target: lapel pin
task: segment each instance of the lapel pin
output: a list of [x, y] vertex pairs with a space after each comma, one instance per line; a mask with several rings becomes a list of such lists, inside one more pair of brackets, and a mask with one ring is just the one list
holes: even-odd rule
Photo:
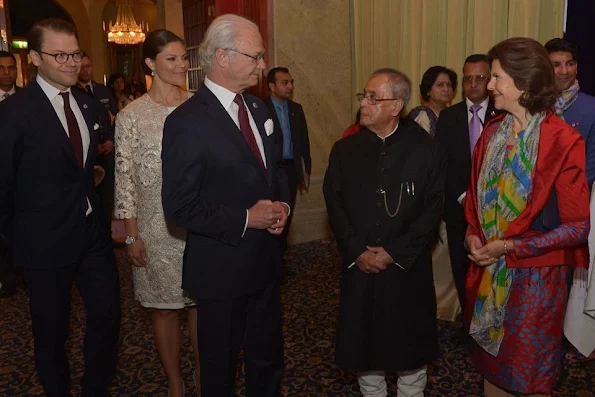
[[87, 104], [83, 104], [83, 108], [86, 109], [88, 108], [88, 105]]
[[258, 105], [255, 103], [253, 103], [253, 107], [256, 108], [258, 108]]
[[493, 111], [489, 114], [492, 116], [496, 115], [495, 114], [495, 111]]

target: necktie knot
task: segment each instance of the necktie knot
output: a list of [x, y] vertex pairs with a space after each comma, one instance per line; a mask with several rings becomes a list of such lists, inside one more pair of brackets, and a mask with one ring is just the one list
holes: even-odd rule
[[234, 102], [241, 108], [245, 107], [242, 95], [241, 94], [237, 94], [234, 99]]
[[62, 96], [62, 97], [64, 101], [64, 103], [69, 105], [69, 92], [60, 92], [60, 94], [58, 95]]
[[479, 110], [483, 107], [482, 106], [478, 104], [475, 104], [471, 106], [471, 112], [474, 114], [478, 114]]

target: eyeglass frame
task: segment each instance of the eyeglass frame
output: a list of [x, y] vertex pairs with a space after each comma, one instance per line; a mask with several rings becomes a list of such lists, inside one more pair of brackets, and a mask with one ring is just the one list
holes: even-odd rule
[[378, 102], [394, 100], [401, 100], [401, 98], [377, 99], [379, 98], [370, 97], [370, 95], [366, 95], [365, 93], [356, 93], [356, 98], [360, 103], [365, 99], [367, 100], [369, 105], [373, 106], [378, 104]]
[[482, 83], [490, 78], [488, 77], [490, 76], [482, 75], [475, 75], [471, 76], [463, 76], [462, 81], [464, 82], [462, 83], [470, 84], [474, 81], [476, 81], [478, 83]]
[[[81, 51], [74, 53], [66, 54], [68, 53], [58, 53], [54, 54], [45, 52], [40, 50], [39, 53], [51, 56], [53, 56], [57, 64], [66, 64], [71, 57], [75, 63], [80, 63], [84, 57], [84, 53]], [[59, 56], [66, 56], [66, 59], [62, 62], [61, 63], [58, 59]], [[77, 61], [74, 57], [78, 55], [81, 58]]]
[[232, 51], [239, 54], [243, 55], [250, 58], [255, 61], [258, 62], [261, 60], [265, 60], [264, 59], [265, 54], [263, 53], [257, 56], [253, 56], [246, 53], [241, 52], [232, 48], [223, 48], [223, 50]]

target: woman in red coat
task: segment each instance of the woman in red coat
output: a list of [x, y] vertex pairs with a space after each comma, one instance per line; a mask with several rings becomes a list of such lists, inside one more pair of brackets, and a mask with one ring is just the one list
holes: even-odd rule
[[467, 277], [469, 323], [471, 335], [476, 342], [472, 356], [475, 364], [484, 377], [485, 396], [549, 395], [556, 382], [561, 363], [563, 323], [567, 299], [567, 282], [570, 267], [587, 267], [589, 262], [586, 244], [589, 228], [589, 195], [585, 170], [585, 145], [581, 135], [549, 110], [555, 99], [554, 72], [546, 51], [537, 41], [526, 38], [511, 38], [498, 44], [490, 50], [491, 78], [488, 88], [493, 94], [496, 108], [507, 111], [501, 116], [491, 120], [484, 130], [474, 152], [471, 181], [465, 205], [466, 215], [469, 225], [466, 242], [472, 264]]

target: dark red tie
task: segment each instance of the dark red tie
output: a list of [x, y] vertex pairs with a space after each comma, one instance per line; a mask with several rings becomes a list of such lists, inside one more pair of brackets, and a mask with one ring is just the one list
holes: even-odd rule
[[239, 109], [238, 114], [240, 129], [250, 148], [253, 153], [257, 159], [263, 171], [266, 176], [266, 169], [254, 135], [252, 129], [250, 125], [248, 114], [242, 96], [238, 93], [233, 101], [238, 105]]
[[74, 154], [78, 164], [82, 169], [83, 165], [83, 153], [82, 140], [80, 130], [75, 116], [70, 106], [69, 97], [69, 91], [60, 93], [64, 101], [64, 109], [66, 117], [68, 130], [69, 135], [71, 144], [73, 148]]

